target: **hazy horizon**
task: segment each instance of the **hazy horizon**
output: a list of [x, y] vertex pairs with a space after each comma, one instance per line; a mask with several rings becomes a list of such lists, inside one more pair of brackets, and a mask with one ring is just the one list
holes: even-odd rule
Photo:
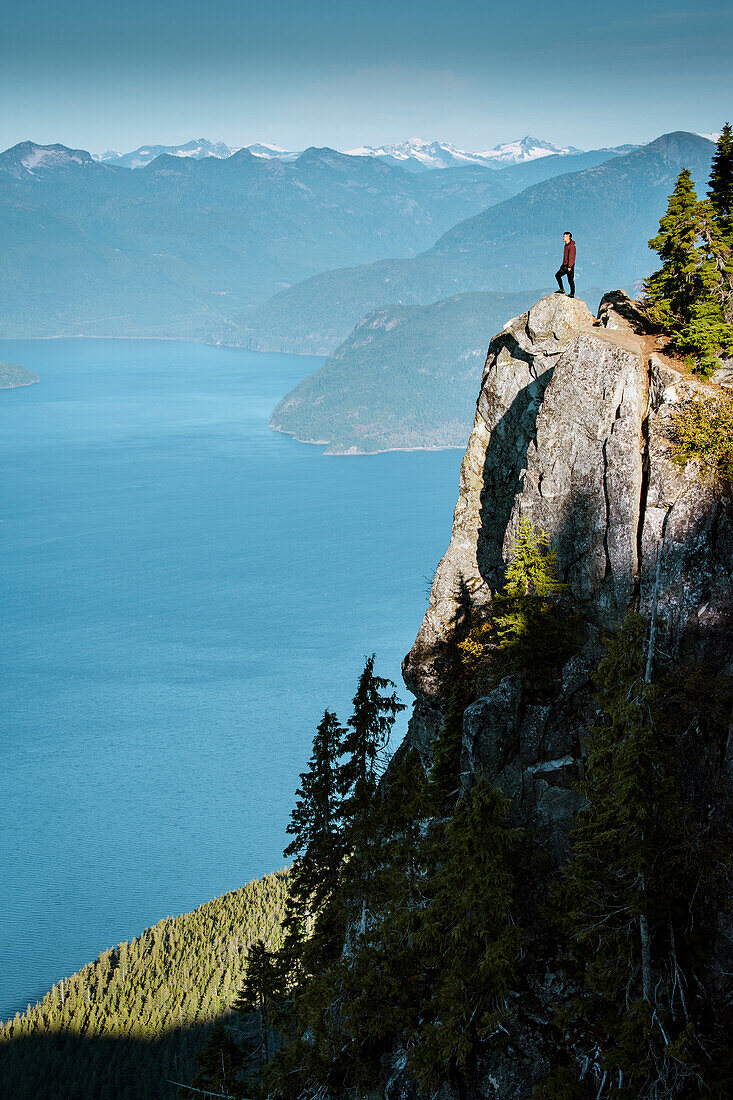
[[705, 134], [718, 130], [733, 98], [733, 68], [729, 65], [733, 10], [717, 1], [696, 12], [686, 3], [652, 0], [641, 10], [629, 0], [620, 0], [610, 15], [606, 7], [556, 10], [533, 0], [509, 8], [458, 0], [448, 9], [432, 0], [374, 0], [367, 10], [353, 10], [331, 0], [305, 6], [288, 0], [242, 6], [233, 0], [217, 0], [203, 8], [189, 0], [130, 0], [124, 9], [102, 10], [89, 0], [74, 0], [60, 9], [49, 0], [29, 0], [6, 21], [0, 144], [4, 149], [24, 140], [63, 144], [96, 152], [133, 150], [148, 142], [176, 145], [200, 136], [238, 147], [260, 141], [296, 150], [312, 144], [340, 149], [403, 141], [416, 134], [478, 152], [529, 133], [562, 145], [584, 148], [646, 142], [665, 132], [682, 129]]

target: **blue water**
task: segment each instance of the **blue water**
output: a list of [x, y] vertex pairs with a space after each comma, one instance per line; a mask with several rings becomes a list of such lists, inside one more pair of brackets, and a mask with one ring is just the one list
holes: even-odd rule
[[0, 1018], [34, 1001], [59, 978], [166, 915], [185, 911], [281, 864], [288, 813], [317, 721], [326, 705], [345, 717], [365, 654], [377, 652], [377, 670], [399, 683], [399, 662], [414, 638], [426, 602], [426, 582], [448, 542], [461, 455], [456, 451], [335, 458], [267, 429], [269, 412], [284, 393], [319, 364], [317, 360], [163, 341], [0, 341], [0, 361], [18, 361], [42, 376], [40, 385], [0, 393], [0, 550], [3, 665], [0, 758]]

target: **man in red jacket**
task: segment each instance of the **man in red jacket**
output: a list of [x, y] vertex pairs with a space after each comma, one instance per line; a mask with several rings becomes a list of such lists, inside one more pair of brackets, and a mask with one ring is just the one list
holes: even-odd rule
[[558, 293], [565, 293], [562, 281], [562, 276], [567, 275], [570, 291], [569, 296], [574, 299], [575, 293], [574, 270], [576, 255], [576, 246], [571, 233], [567, 230], [564, 234], [564, 248], [562, 265], [556, 273], [556, 278], [559, 288]]

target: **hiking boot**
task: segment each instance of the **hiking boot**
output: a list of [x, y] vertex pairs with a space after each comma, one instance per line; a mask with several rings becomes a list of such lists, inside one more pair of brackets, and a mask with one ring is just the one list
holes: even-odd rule
[[575, 296], [576, 295], [572, 292], [568, 295], [570, 298], [574, 298]]
[[564, 289], [559, 289], [554, 293], [564, 295], [565, 293]]

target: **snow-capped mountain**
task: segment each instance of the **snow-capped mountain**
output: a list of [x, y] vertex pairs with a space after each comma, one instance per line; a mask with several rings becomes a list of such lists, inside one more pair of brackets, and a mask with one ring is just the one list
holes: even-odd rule
[[522, 163], [551, 155], [567, 155], [581, 152], [581, 150], [572, 146], [564, 147], [545, 140], [532, 137], [528, 135], [523, 138], [507, 143], [498, 145], [478, 155], [483, 161], [491, 162], [500, 167]]
[[291, 161], [296, 159], [301, 155], [301, 151], [293, 151], [284, 149], [276, 145], [265, 143], [255, 143], [244, 147], [253, 155], [265, 159], [277, 159], [285, 161]]
[[378, 147], [363, 146], [346, 151], [349, 155], [377, 157], [394, 162], [401, 162], [407, 167], [429, 169], [453, 167], [473, 164], [499, 168], [532, 160], [549, 155], [565, 155], [581, 151], [572, 147], [562, 147], [548, 141], [527, 136], [515, 141], [499, 145], [490, 150], [476, 153], [460, 149], [453, 144], [435, 141], [430, 142], [415, 136], [402, 143], [390, 144]]
[[[427, 169], [454, 167], [470, 164], [480, 164], [484, 163], [480, 155], [464, 151], [450, 143], [434, 141], [430, 142], [416, 136], [400, 143], [388, 144], [379, 147], [363, 146], [347, 150], [347, 155], [358, 156], [376, 157], [394, 162], [402, 162], [408, 167], [420, 167]], [[411, 164], [405, 162], [416, 162]]]
[[211, 142], [204, 138], [199, 138], [178, 146], [148, 145], [142, 146], [131, 152], [124, 154], [113, 151], [94, 155], [94, 159], [102, 162], [113, 163], [118, 166], [132, 168], [144, 167], [158, 156], [165, 154], [183, 158], [203, 159], [209, 157], [214, 157], [222, 159], [231, 156], [236, 150], [221, 142]]
[[[223, 142], [212, 142], [204, 138], [199, 138], [181, 145], [171, 146], [157, 144], [142, 146], [131, 152], [122, 154], [114, 150], [92, 155], [95, 160], [133, 169], [143, 167], [159, 156], [165, 154], [185, 158], [202, 159], [210, 157], [224, 159], [243, 148], [238, 146], [231, 147]], [[300, 151], [293, 151], [268, 143], [255, 143], [244, 147], [255, 156], [265, 159], [279, 159], [285, 161], [295, 160], [300, 155]]]
[[[373, 157], [416, 171], [474, 165], [500, 168], [533, 160], [550, 155], [567, 155], [581, 151], [572, 147], [563, 147], [542, 139], [527, 136], [483, 152], [466, 151], [448, 142], [430, 141], [414, 137], [403, 142], [374, 146], [365, 145], [346, 150], [348, 156]], [[162, 154], [199, 159], [208, 157], [227, 158], [240, 149], [221, 142], [211, 142], [203, 137], [177, 146], [147, 145], [123, 154], [113, 150], [94, 155], [95, 160], [130, 168], [143, 167]], [[274, 144], [257, 142], [243, 147], [253, 155], [263, 159], [293, 161], [299, 157], [302, 151], [289, 150]]]

